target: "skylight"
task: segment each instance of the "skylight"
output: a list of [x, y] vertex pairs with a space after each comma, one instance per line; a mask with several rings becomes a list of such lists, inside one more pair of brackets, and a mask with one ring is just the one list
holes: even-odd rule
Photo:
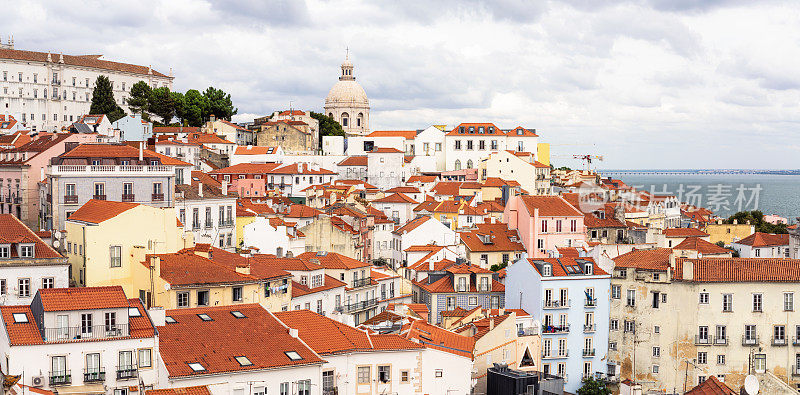
[[204, 371], [206, 370], [203, 365], [202, 365], [199, 363], [189, 363], [188, 365], [193, 371], [197, 372]]
[[135, 307], [130, 307], [128, 310], [129, 317], [140, 317], [141, 315], [139, 309]]
[[239, 318], [246, 318], [246, 317], [242, 312], [238, 311], [231, 311], [231, 313], [234, 317]]
[[24, 313], [13, 313], [12, 315], [15, 323], [27, 323], [29, 322], [26, 314]]
[[200, 314], [198, 314], [198, 316], [201, 320], [206, 321], [213, 321], [213, 319], [211, 317], [204, 313]]
[[303, 359], [297, 352], [293, 351], [287, 351], [289, 352], [285, 352], [286, 356], [290, 358], [290, 359], [294, 361]]
[[171, 316], [166, 316], [165, 318], [165, 322], [168, 323], [177, 323], [177, 321]]
[[241, 366], [250, 366], [254, 364], [245, 356], [236, 356], [235, 359], [240, 365]]

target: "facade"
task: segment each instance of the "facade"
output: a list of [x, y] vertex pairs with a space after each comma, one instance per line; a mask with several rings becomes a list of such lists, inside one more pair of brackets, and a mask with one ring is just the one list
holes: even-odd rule
[[118, 120], [113, 123], [113, 128], [119, 130], [119, 136], [121, 141], [146, 141], [153, 136], [153, 127], [152, 123], [142, 119], [141, 114], [129, 114]]
[[574, 393], [581, 387], [581, 380], [585, 377], [607, 372], [609, 324], [609, 305], [610, 275], [604, 271], [590, 258], [530, 258], [521, 260], [506, 268], [506, 300], [509, 307], [522, 309], [542, 319], [542, 372], [564, 378], [566, 391]]
[[302, 121], [281, 120], [275, 121], [268, 121], [258, 125], [258, 130], [253, 132], [255, 136], [256, 145], [263, 147], [272, 147], [277, 146], [287, 152], [294, 153], [311, 153], [315, 152], [317, 148], [316, 144], [317, 138], [312, 133], [308, 124]]
[[25, 127], [33, 131], [56, 131], [68, 126], [90, 111], [91, 97], [97, 77], [103, 75], [110, 79], [117, 104], [127, 113], [131, 112], [126, 103], [131, 87], [139, 81], [144, 81], [153, 88], [162, 87], [172, 88], [173, 77], [154, 70], [150, 67], [115, 62], [101, 59], [102, 55], [69, 55], [20, 50], [15, 50], [12, 45], [0, 47], [0, 70], [2, 70], [2, 84], [13, 94], [0, 98], [0, 104]]
[[255, 247], [262, 254], [273, 254], [279, 257], [285, 256], [290, 257], [301, 254], [306, 251], [305, 235], [298, 230], [295, 223], [285, 221], [281, 218], [276, 217], [268, 218], [257, 216], [253, 221], [243, 227], [243, 242], [241, 246], [246, 248]]
[[558, 247], [576, 247], [585, 245], [586, 235], [583, 213], [571, 205], [560, 196], [534, 196], [524, 195], [512, 197], [506, 206], [504, 213], [509, 229], [516, 230], [524, 244], [529, 257], [544, 257], [557, 252]]
[[192, 166], [192, 170], [200, 170], [201, 166], [201, 146], [197, 144], [188, 143], [180, 140], [164, 138], [155, 142], [154, 147], [154, 151], [159, 154], [179, 160], [188, 163]]
[[142, 385], [149, 390], [156, 386], [160, 368], [158, 335], [146, 309], [138, 299], [127, 299], [121, 287], [106, 287], [40, 289], [29, 305], [7, 306], [0, 307], [3, 319], [0, 331], [0, 351], [4, 356], [0, 361], [0, 369], [9, 374], [22, 376], [24, 385], [60, 393], [117, 394], [129, 394], [130, 388]]
[[200, 182], [190, 185], [186, 184], [176, 185], [175, 213], [182, 226], [184, 231], [193, 233], [195, 242], [214, 245], [227, 250], [232, 250], [236, 247], [234, 243], [235, 233], [235, 211], [237, 196], [229, 193], [223, 180], [223, 187], [219, 188]]
[[174, 190], [175, 186], [189, 180], [191, 164], [150, 151], [121, 144], [82, 144], [51, 160], [47, 173], [47, 184], [50, 200], [52, 219], [47, 218], [46, 229], [64, 229], [65, 220], [80, 207], [91, 199], [147, 204], [156, 207], [171, 207], [175, 205]]
[[522, 189], [533, 195], [548, 195], [552, 194], [552, 189], [550, 179], [550, 167], [535, 160], [535, 155], [528, 152], [520, 152], [505, 150], [489, 153], [485, 159], [479, 163], [479, 180], [484, 181], [488, 178], [494, 177], [506, 180], [512, 180], [518, 183]]
[[483, 308], [497, 309], [505, 307], [505, 287], [495, 279], [493, 272], [468, 263], [454, 264], [441, 271], [429, 272], [426, 278], [420, 281], [412, 281], [412, 302], [426, 304], [430, 313], [429, 322], [437, 324], [441, 322], [443, 311], [453, 310], [459, 307], [465, 309], [473, 309], [479, 306]]
[[348, 56], [341, 66], [341, 75], [338, 82], [331, 88], [325, 100], [324, 110], [326, 114], [338, 122], [342, 127], [348, 136], [362, 136], [369, 133], [369, 101], [363, 88], [355, 80], [353, 63], [349, 59], [349, 52]]
[[797, 367], [800, 356], [794, 349], [798, 344], [800, 326], [794, 313], [800, 261], [788, 259], [716, 258], [689, 259], [676, 258], [666, 253], [635, 251], [616, 258], [612, 282], [611, 303], [613, 312], [610, 323], [612, 338], [609, 344], [609, 363], [621, 367], [621, 378], [639, 381], [645, 390], [671, 391], [675, 388], [693, 387], [713, 376], [736, 389], [742, 387], [747, 374], [754, 374], [762, 382], [777, 378], [785, 388], [796, 386], [800, 380], [800, 372]]
[[493, 152], [508, 150], [523, 152], [536, 152], [538, 141], [538, 136], [534, 130], [520, 127], [509, 130], [503, 130], [491, 123], [461, 123], [445, 135], [445, 143], [446, 171], [455, 171], [465, 169], [477, 169], [479, 164]]
[[496, 265], [499, 267], [507, 265], [520, 259], [525, 252], [525, 248], [520, 241], [516, 231], [508, 229], [507, 225], [502, 223], [486, 223], [476, 225], [475, 229], [459, 232], [459, 236], [466, 249], [466, 259], [472, 263], [478, 265], [484, 269], [488, 269]]
[[39, 289], [48, 288], [64, 288], [69, 286], [69, 266], [67, 259], [47, 244], [17, 218], [10, 214], [0, 214], [0, 305], [29, 305]]
[[217, 135], [228, 141], [233, 142], [239, 146], [251, 146], [255, 144], [255, 135], [252, 131], [226, 120], [218, 119], [212, 115], [210, 120], [202, 126], [201, 131], [205, 134]]
[[367, 160], [367, 177], [366, 181], [382, 190], [386, 190], [403, 185], [406, 178], [404, 166], [405, 165], [403, 152], [393, 148], [377, 148], [377, 147], [366, 154]]
[[737, 241], [731, 243], [731, 248], [737, 252], [740, 258], [788, 258], [791, 256], [789, 243], [790, 234], [772, 234], [758, 232]]

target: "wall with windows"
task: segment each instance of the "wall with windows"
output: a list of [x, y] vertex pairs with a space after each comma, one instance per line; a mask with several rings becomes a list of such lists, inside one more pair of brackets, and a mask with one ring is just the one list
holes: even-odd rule
[[309, 395], [319, 393], [322, 370], [320, 365], [305, 365], [289, 367], [284, 367], [267, 370], [233, 372], [220, 374], [176, 377], [170, 376], [162, 363], [160, 371], [158, 388], [167, 388], [210, 385], [215, 393], [246, 395], [270, 394], [285, 395]]
[[224, 196], [220, 198], [178, 199], [175, 205], [174, 212], [182, 223], [186, 232], [193, 232], [195, 243], [206, 243], [225, 250], [231, 251], [238, 246], [234, 245], [236, 237], [235, 230], [235, 214], [236, 198]]
[[0, 265], [0, 305], [9, 305], [30, 304], [37, 291], [42, 288], [65, 288], [69, 286], [69, 273], [70, 267], [68, 263], [58, 264], [59, 263], [47, 264], [25, 264], [20, 262], [19, 264], [5, 264]]

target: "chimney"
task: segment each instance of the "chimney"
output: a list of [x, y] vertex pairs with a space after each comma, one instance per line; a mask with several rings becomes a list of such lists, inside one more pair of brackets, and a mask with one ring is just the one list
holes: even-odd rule
[[166, 313], [164, 307], [153, 307], [147, 311], [154, 326], [159, 327], [165, 326], [166, 320], [165, 322]]
[[200, 182], [198, 184], [198, 191], [199, 197], [203, 198], [203, 184], [204, 183]]
[[299, 338], [299, 334], [298, 330], [293, 328], [289, 328], [289, 335], [294, 338]]
[[222, 182], [222, 194], [227, 196], [228, 194], [228, 181], [224, 180]]
[[693, 263], [690, 259], [685, 259], [683, 262], [683, 271], [682, 275], [684, 281], [689, 280], [693, 280]]
[[494, 318], [490, 318], [489, 326], [489, 330], [493, 330], [495, 326], [495, 322]]
[[143, 146], [144, 142], [142, 141], [140, 141], [139, 144], [139, 160], [140, 162], [143, 161]]
[[433, 271], [434, 269], [434, 263], [432, 257], [429, 261], [429, 271]]
[[235, 271], [240, 274], [249, 275], [250, 273], [250, 265], [248, 260], [248, 264], [245, 266], [236, 266]]
[[210, 117], [210, 122], [215, 122], [216, 120], [216, 118], [214, 114], [211, 114]]

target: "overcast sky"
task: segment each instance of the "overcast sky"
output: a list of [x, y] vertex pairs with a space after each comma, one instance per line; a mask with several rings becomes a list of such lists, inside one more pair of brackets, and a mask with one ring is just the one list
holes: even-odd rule
[[[148, 65], [166, 74], [172, 67], [177, 90], [215, 86], [231, 93], [239, 112], [234, 121], [243, 121], [289, 107], [320, 111], [328, 91], [335, 82], [348, 45], [356, 75], [370, 97], [372, 129], [422, 129], [432, 124], [490, 121], [505, 129], [520, 125], [537, 130], [543, 142], [551, 142], [554, 155], [593, 154], [606, 156], [601, 168], [798, 168], [800, 147], [800, 7], [797, 2], [761, 1], [686, 0], [450, 1], [260, 1], [145, 0], [127, 1], [25, 0], [4, 8], [3, 40], [13, 33], [17, 48], [74, 54], [103, 53], [106, 59]], [[576, 165], [575, 161], [555, 157], [556, 164]]]

